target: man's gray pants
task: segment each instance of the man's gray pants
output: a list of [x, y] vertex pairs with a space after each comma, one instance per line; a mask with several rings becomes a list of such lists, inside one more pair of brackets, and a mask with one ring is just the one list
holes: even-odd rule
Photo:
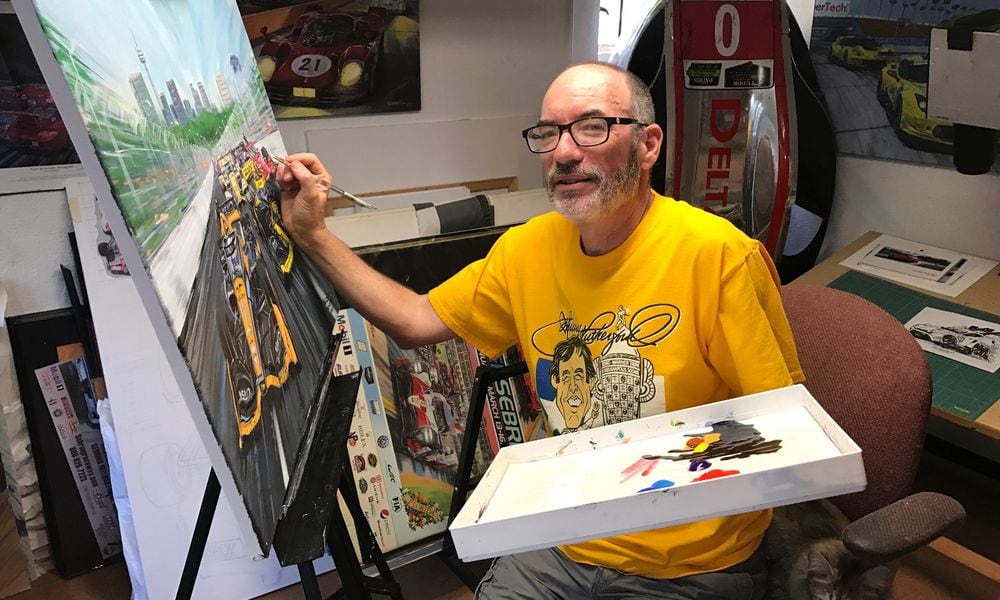
[[767, 577], [766, 562], [762, 545], [748, 560], [721, 571], [671, 579], [655, 579], [622, 573], [613, 569], [576, 563], [554, 548], [501, 557], [497, 559], [479, 584], [475, 596], [476, 600], [600, 599], [605, 600], [616, 599], [649, 598], [667, 600], [759, 600], [764, 597]]

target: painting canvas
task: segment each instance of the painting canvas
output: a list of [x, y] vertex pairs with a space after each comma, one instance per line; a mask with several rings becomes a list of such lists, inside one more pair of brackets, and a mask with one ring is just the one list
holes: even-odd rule
[[[174, 597], [204, 492], [204, 483], [212, 466], [208, 455], [152, 327], [135, 286], [86, 179], [76, 179], [67, 186], [67, 200], [74, 227], [97, 342], [104, 351], [101, 362], [109, 399], [101, 414], [113, 421], [117, 454], [109, 447], [109, 458], [121, 458], [114, 470], [121, 475], [125, 490], [114, 498], [121, 518], [124, 551], [134, 580], [139, 577], [149, 598]], [[281, 569], [278, 559], [252, 560], [256, 544], [241, 538], [232, 503], [225, 499], [217, 506], [201, 564], [194, 598], [253, 597], [296, 582], [296, 569]], [[317, 570], [329, 568], [329, 564], [317, 563]], [[247, 513], [241, 504], [235, 509]]]
[[864, 470], [859, 449], [800, 384], [730, 400], [503, 448], [450, 527], [459, 557], [471, 560], [688, 522], [855, 491], [865, 488]]
[[419, 12], [417, 0], [239, 0], [238, 2], [266, 89], [279, 119], [334, 116], [420, 110]]
[[39, 191], [63, 187], [61, 181], [67, 177], [83, 175], [62, 119], [12, 8], [8, 3], [0, 2], [0, 193]]
[[[838, 0], [817, 3], [810, 43], [810, 52], [830, 113], [839, 151], [844, 154], [906, 162], [952, 167], [953, 123], [927, 116], [927, 95], [930, 30], [936, 27], [947, 27], [956, 20], [1000, 8], [998, 0]], [[1000, 172], [999, 160], [993, 165], [993, 172]]]
[[287, 483], [294, 474], [338, 301], [280, 226], [275, 156], [286, 153], [235, 4], [231, 0], [117, 1], [18, 0], [15, 6], [70, 131], [122, 255], [147, 308], [227, 497], [243, 506], [233, 513], [250, 516], [243, 531], [266, 553], [285, 504]]

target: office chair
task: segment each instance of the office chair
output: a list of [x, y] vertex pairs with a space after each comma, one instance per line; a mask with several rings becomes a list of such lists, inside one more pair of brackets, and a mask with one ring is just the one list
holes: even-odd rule
[[955, 499], [928, 491], [907, 496], [915, 477], [922, 450], [925, 426], [931, 404], [931, 374], [923, 351], [903, 325], [879, 307], [856, 295], [821, 286], [793, 285], [782, 287], [782, 299], [795, 339], [808, 390], [861, 449], [867, 477], [866, 490], [829, 499], [853, 522], [843, 532], [844, 545], [858, 558], [872, 565], [885, 563], [917, 549], [964, 522], [965, 510]]

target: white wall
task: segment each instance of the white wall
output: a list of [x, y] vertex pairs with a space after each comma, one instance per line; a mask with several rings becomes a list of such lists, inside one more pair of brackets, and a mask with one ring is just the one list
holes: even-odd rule
[[870, 229], [944, 248], [1000, 260], [1000, 175], [967, 176], [950, 169], [842, 156], [838, 158], [836, 188], [833, 211], [820, 258], [824, 258]]
[[69, 303], [59, 266], [63, 264], [75, 270], [67, 234], [72, 228], [64, 191], [0, 196], [0, 287], [5, 288], [9, 295], [7, 317], [67, 307]]
[[[542, 96], [553, 76], [570, 61], [584, 58], [572, 48], [575, 36], [578, 46], [582, 35], [593, 35], [586, 26], [574, 28], [574, 20], [583, 18], [570, 0], [551, 1], [509, 0], [502, 2], [447, 0], [423, 0], [420, 5], [421, 83], [422, 104], [420, 112], [310, 120], [283, 121], [280, 128], [289, 151], [306, 149], [318, 154], [331, 171], [337, 184], [353, 192], [370, 192], [515, 175], [521, 188], [541, 186], [539, 161], [524, 149], [520, 130], [536, 121]], [[596, 32], [596, 5], [592, 29]]]

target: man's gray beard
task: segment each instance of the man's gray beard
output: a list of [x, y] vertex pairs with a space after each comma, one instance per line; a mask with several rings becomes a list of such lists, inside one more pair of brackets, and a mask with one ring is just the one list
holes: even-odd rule
[[[628, 197], [635, 192], [638, 185], [639, 176], [637, 145], [633, 145], [626, 165], [606, 177], [595, 169], [576, 168], [565, 170], [554, 167], [545, 175], [545, 188], [550, 201], [558, 212], [572, 221], [586, 221], [596, 219], [609, 213], [620, 205]], [[563, 198], [556, 198], [554, 182], [558, 177], [571, 174], [581, 174], [598, 181], [598, 188], [589, 197], [576, 192], [563, 193]]]

